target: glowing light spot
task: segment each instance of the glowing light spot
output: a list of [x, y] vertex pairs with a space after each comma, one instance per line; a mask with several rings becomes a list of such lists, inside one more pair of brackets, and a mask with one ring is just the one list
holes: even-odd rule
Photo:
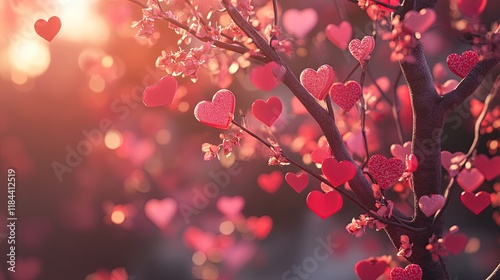
[[111, 56], [107, 55], [105, 56], [101, 59], [101, 65], [105, 68], [111, 68], [109, 67], [113, 66], [114, 60]]
[[481, 244], [479, 239], [475, 237], [471, 237], [468, 241], [468, 242], [465, 248], [465, 252], [471, 254], [476, 253], [480, 248], [480, 246]]
[[308, 165], [312, 163], [312, 158], [310, 154], [308, 153], [307, 153], [302, 156], [302, 160], [304, 164]]
[[208, 254], [208, 259], [213, 263], [218, 263], [222, 261], [223, 257], [223, 256], [219, 249], [213, 248], [215, 249], [211, 249], [207, 254]]
[[219, 231], [224, 235], [229, 235], [233, 233], [235, 229], [235, 225], [230, 221], [225, 221], [221, 223], [219, 227]]
[[239, 68], [239, 67], [238, 63], [234, 62], [233, 62], [229, 68], [228, 70], [229, 74], [233, 74], [237, 72]]
[[116, 224], [122, 224], [125, 220], [125, 215], [123, 211], [119, 210], [116, 210], [112, 212], [111, 217], [111, 221]]
[[495, 150], [498, 149], [499, 145], [499, 141], [494, 140], [490, 141], [489, 146], [489, 147], [491, 150]]
[[123, 140], [122, 136], [120, 132], [115, 130], [109, 130], [105, 135], [104, 140], [105, 146], [109, 149], [113, 150], [116, 149], [122, 145], [123, 141]]
[[98, 93], [102, 92], [105, 88], [106, 84], [103, 78], [99, 76], [92, 76], [89, 81], [89, 88], [94, 92]]
[[200, 251], [198, 251], [194, 253], [192, 257], [192, 260], [195, 265], [199, 265], [199, 266], [203, 265], [206, 261], [207, 259], [206, 255], [202, 252]]
[[87, 42], [93, 44], [102, 44], [106, 42], [109, 37], [110, 32], [108, 22], [103, 17], [98, 15], [94, 7], [97, 0], [73, 0], [69, 1], [65, 0], [69, 3], [61, 4], [61, 12], [59, 16], [63, 23], [60, 32], [59, 37], [76, 42]]
[[207, 267], [203, 268], [202, 273], [203, 279], [217, 279], [219, 278], [219, 274], [218, 269], [214, 266], [205, 266]]
[[13, 82], [18, 85], [22, 85], [26, 83], [28, 81], [28, 77], [25, 73], [14, 70], [11, 73], [11, 78], [12, 82]]
[[169, 143], [171, 139], [171, 133], [166, 129], [161, 129], [157, 132], [156, 137], [156, 141], [158, 144], [165, 145]]
[[179, 102], [178, 109], [180, 112], [184, 112], [183, 113], [188, 111], [190, 106], [189, 107], [189, 103], [185, 102], [181, 102], [180, 104]]
[[308, 50], [305, 48], [301, 47], [296, 50], [296, 54], [301, 57], [306, 57], [308, 54]]
[[23, 73], [29, 77], [35, 77], [40, 75], [46, 71], [50, 63], [50, 53], [47, 46], [40, 40], [36, 40], [25, 38], [17, 39], [9, 46], [8, 55], [9, 64], [15, 69]]

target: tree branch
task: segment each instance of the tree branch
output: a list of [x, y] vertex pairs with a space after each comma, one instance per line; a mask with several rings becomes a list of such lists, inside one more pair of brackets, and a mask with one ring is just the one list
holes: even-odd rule
[[500, 279], [500, 264], [499, 264], [489, 277], [488, 276], [487, 280], [496, 280]]

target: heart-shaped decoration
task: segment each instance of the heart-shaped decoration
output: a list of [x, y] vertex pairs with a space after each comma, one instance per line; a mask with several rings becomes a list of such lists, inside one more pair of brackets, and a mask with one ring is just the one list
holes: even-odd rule
[[366, 60], [370, 58], [370, 54], [373, 52], [375, 45], [375, 41], [373, 37], [371, 36], [365, 36], [361, 41], [358, 39], [353, 39], [349, 44], [349, 50], [353, 56], [353, 57], [357, 59], [361, 65], [364, 65]]
[[448, 80], [444, 83], [438, 87], [436, 87], [436, 89], [438, 92], [438, 94], [442, 96], [450, 92], [456, 88], [459, 83], [457, 80], [451, 79], [449, 80]]
[[416, 11], [410, 11], [406, 13], [404, 21], [406, 28], [413, 33], [417, 33], [423, 34], [426, 30], [432, 26], [436, 19], [436, 12], [432, 9], [423, 9], [418, 12]]
[[356, 172], [356, 168], [352, 162], [348, 161], [343, 161], [339, 162], [334, 158], [328, 158], [323, 161], [321, 169], [323, 173], [331, 184], [336, 187], [341, 185], [350, 180], [355, 176]]
[[178, 84], [175, 78], [170, 76], [165, 76], [160, 79], [159, 85], [155, 86], [150, 86], [145, 89], [143, 93], [142, 99], [144, 104], [148, 107], [156, 107], [165, 105], [172, 104], [175, 94], [177, 90]]
[[185, 243], [186, 247], [191, 248], [197, 251], [206, 252], [210, 250], [216, 246], [217, 240], [216, 236], [210, 232], [204, 232], [198, 228], [193, 226], [188, 226], [183, 234], [183, 242]]
[[311, 8], [307, 8], [303, 10], [289, 9], [284, 12], [282, 16], [282, 20], [283, 26], [287, 32], [294, 36], [298, 38], [303, 38], [316, 26], [318, 19], [318, 15], [315, 9]]
[[307, 186], [308, 182], [308, 175], [305, 173], [301, 173], [298, 175], [294, 173], [290, 172], [286, 173], [285, 178], [286, 182], [298, 193], [299, 193]]
[[454, 255], [457, 255], [461, 253], [465, 248], [467, 244], [468, 240], [468, 239], [464, 234], [458, 233], [460, 234], [449, 233], [443, 237], [443, 243], [446, 249]]
[[308, 194], [306, 201], [307, 206], [316, 214], [321, 218], [324, 219], [336, 213], [342, 208], [343, 202], [342, 196], [336, 191], [332, 191], [325, 193], [315, 190]]
[[432, 216], [433, 215], [440, 209], [444, 206], [445, 202], [445, 197], [441, 195], [437, 194], [432, 194], [429, 196], [425, 195], [420, 197], [418, 204], [421, 211], [428, 217]]
[[344, 50], [347, 48], [348, 44], [351, 39], [352, 35], [352, 28], [351, 24], [347, 21], [343, 21], [338, 25], [330, 24], [326, 26], [325, 33], [327, 38], [335, 45], [341, 49]]
[[197, 104], [194, 110], [194, 114], [197, 120], [206, 125], [222, 129], [228, 129], [232, 121], [235, 108], [235, 99], [234, 95], [230, 90], [222, 89], [217, 91], [213, 97], [212, 102], [208, 101], [202, 101]]
[[391, 280], [421, 280], [423, 275], [423, 272], [420, 266], [416, 264], [408, 264], [404, 269], [399, 267], [396, 267], [391, 270], [390, 274]]
[[397, 181], [403, 174], [406, 168], [404, 162], [396, 158], [388, 159], [381, 155], [373, 155], [368, 162], [369, 173], [373, 176], [380, 188], [385, 189], [389, 187]]
[[488, 181], [490, 181], [494, 179], [498, 176], [500, 175], [500, 156], [496, 156], [490, 159], [486, 155], [482, 154], [478, 154], [480, 155], [477, 155], [474, 162], [475, 162], [475, 167], [483, 174], [485, 179]]
[[258, 239], [265, 239], [269, 234], [272, 229], [273, 223], [272, 218], [266, 215], [259, 218], [254, 216], [249, 217], [247, 220], [247, 227], [252, 234]]
[[479, 61], [479, 56], [475, 51], [470, 50], [464, 51], [461, 55], [454, 53], [450, 54], [447, 58], [447, 63], [450, 70], [458, 76], [462, 78], [466, 77], [469, 73], [476, 65]]
[[257, 182], [260, 187], [265, 191], [268, 193], [272, 194], [276, 192], [279, 188], [283, 182], [283, 176], [281, 172], [279, 171], [274, 171], [269, 174], [262, 174], [257, 177]]
[[464, 15], [468, 17], [476, 17], [480, 15], [482, 13], [486, 6], [487, 2], [487, 0], [458, 0], [457, 3], [458, 8], [460, 12]]
[[255, 117], [269, 127], [271, 127], [279, 117], [281, 115], [283, 106], [281, 99], [275, 96], [272, 96], [266, 101], [259, 99], [255, 101], [252, 105], [252, 112]]
[[349, 81], [344, 84], [342, 83], [334, 83], [330, 89], [330, 95], [334, 103], [341, 107], [344, 111], [348, 112], [359, 100], [362, 94], [362, 90], [360, 85], [355, 81]]
[[166, 198], [162, 200], [152, 199], [146, 202], [144, 209], [146, 215], [158, 228], [163, 229], [167, 226], [175, 214], [177, 210], [177, 203], [174, 199], [170, 198]]
[[300, 76], [300, 82], [308, 92], [318, 100], [324, 100], [327, 94], [329, 89], [333, 83], [335, 76], [334, 69], [330, 66], [325, 64], [319, 67], [317, 71], [311, 68], [307, 68], [303, 70]]
[[447, 151], [442, 151], [441, 154], [441, 163], [444, 169], [448, 171], [449, 171], [450, 168], [452, 164], [457, 164], [463, 160], [465, 156], [462, 152], [456, 152], [452, 154], [451, 152]]
[[327, 143], [323, 145], [319, 147], [318, 147], [311, 152], [311, 158], [314, 163], [321, 164], [325, 159], [333, 157], [332, 156], [332, 152], [328, 143]]
[[379, 260], [374, 259], [370, 260], [363, 260], [356, 263], [355, 268], [355, 272], [358, 276], [360, 280], [375, 280], [381, 275], [384, 273], [388, 266], [387, 262], [382, 260]]
[[237, 196], [231, 197], [224, 196], [219, 198], [216, 204], [217, 209], [223, 214], [228, 217], [233, 217], [239, 214], [243, 208], [245, 204], [245, 202], [244, 198], [240, 196]]
[[485, 209], [491, 204], [491, 197], [489, 193], [482, 191], [479, 192], [474, 195], [474, 194], [475, 193], [463, 191], [461, 195], [461, 200], [464, 205], [475, 214], [477, 215]]
[[404, 145], [396, 144], [391, 145], [390, 150], [391, 153], [394, 157], [403, 161], [406, 160], [406, 156], [411, 154], [411, 146], [412, 142], [410, 141], [408, 141], [403, 144]]
[[61, 28], [61, 22], [60, 18], [56, 16], [52, 16], [48, 21], [42, 20], [44, 19], [39, 19], [35, 22], [34, 27], [35, 30], [38, 35], [43, 38], [49, 42], [51, 42], [53, 38], [57, 35]]
[[251, 71], [250, 75], [250, 79], [253, 84], [259, 89], [266, 91], [270, 91], [280, 84], [286, 71], [285, 67], [274, 61], [272, 61], [263, 66], [257, 66]]
[[485, 178], [484, 177], [482, 173], [476, 168], [472, 168], [470, 169], [464, 169], [458, 174], [457, 178], [457, 182], [463, 190], [469, 192], [473, 192], [483, 183]]

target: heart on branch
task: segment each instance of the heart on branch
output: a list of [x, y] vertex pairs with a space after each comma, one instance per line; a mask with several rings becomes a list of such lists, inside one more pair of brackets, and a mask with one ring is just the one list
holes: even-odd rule
[[403, 161], [406, 160], [406, 156], [411, 154], [411, 146], [412, 142], [410, 141], [408, 141], [403, 144], [404, 145], [396, 144], [391, 145], [390, 150], [391, 153], [394, 157]]
[[474, 160], [475, 166], [483, 175], [484, 177], [487, 181], [490, 181], [494, 179], [498, 176], [500, 175], [500, 156], [496, 156], [490, 159], [486, 155], [482, 154], [478, 154]]
[[420, 266], [416, 264], [408, 264], [404, 269], [399, 267], [396, 267], [391, 270], [390, 274], [391, 280], [421, 280], [423, 275], [423, 272]]
[[236, 196], [232, 197], [223, 196], [218, 199], [218, 200], [216, 204], [217, 209], [223, 214], [228, 217], [233, 217], [239, 214], [243, 208], [245, 204], [245, 202], [244, 198], [240, 196]]
[[175, 214], [177, 210], [177, 203], [174, 199], [170, 198], [166, 198], [162, 200], [152, 199], [146, 202], [144, 209], [146, 215], [158, 228], [163, 229], [167, 226]]
[[321, 164], [325, 159], [333, 157], [332, 156], [332, 152], [327, 142], [325, 143], [319, 147], [318, 147], [311, 152], [311, 159], [314, 163]]
[[469, 192], [473, 192], [483, 183], [485, 178], [484, 177], [482, 173], [476, 168], [472, 168], [470, 169], [463, 169], [458, 175], [456, 180], [460, 187], [465, 191]]
[[334, 69], [330, 66], [325, 64], [319, 67], [317, 71], [313, 69], [309, 68], [304, 69], [301, 73], [300, 78], [300, 82], [309, 93], [318, 100], [324, 100], [330, 88], [333, 83], [335, 76]]
[[272, 230], [273, 224], [272, 218], [266, 215], [259, 218], [259, 217], [252, 216], [247, 219], [247, 227], [248, 229], [256, 238], [261, 240], [266, 238]]
[[386, 261], [382, 260], [370, 259], [372, 260], [363, 260], [356, 263], [355, 268], [355, 272], [358, 276], [360, 280], [375, 280], [381, 275], [384, 273], [388, 266], [388, 265]]
[[43, 38], [49, 42], [51, 42], [56, 35], [57, 35], [61, 28], [61, 22], [60, 18], [56, 16], [52, 16], [48, 21], [42, 20], [44, 19], [39, 19], [35, 22], [34, 27], [35, 31], [39, 36]]
[[144, 104], [148, 107], [156, 107], [165, 105], [172, 104], [174, 97], [178, 87], [178, 84], [175, 78], [171, 76], [163, 76], [160, 80], [158, 85], [148, 87], [144, 90], [142, 98]]
[[421, 211], [428, 217], [432, 216], [433, 215], [444, 206], [445, 202], [445, 197], [441, 195], [437, 194], [432, 194], [429, 196], [425, 195], [420, 197], [418, 204]]
[[272, 96], [266, 101], [259, 99], [255, 101], [252, 105], [252, 112], [255, 117], [256, 118], [269, 127], [271, 127], [279, 117], [281, 115], [283, 106], [281, 99], [275, 96]]
[[479, 56], [475, 51], [470, 50], [464, 51], [461, 55], [454, 53], [450, 54], [447, 58], [447, 64], [451, 71], [461, 78], [466, 77], [469, 73], [476, 65], [479, 61]]
[[308, 175], [305, 173], [296, 174], [291, 172], [287, 172], [289, 173], [286, 173], [285, 178], [286, 182], [298, 193], [299, 193], [307, 186], [308, 182]]
[[230, 91], [226, 89], [222, 89], [217, 91], [213, 97], [212, 102], [208, 101], [202, 101], [197, 104], [194, 110], [194, 114], [197, 120], [206, 125], [221, 129], [228, 129], [230, 125], [233, 118], [235, 107], [235, 99], [234, 94]]
[[404, 21], [406, 28], [413, 33], [418, 33], [422, 34], [426, 31], [432, 26], [436, 19], [436, 12], [432, 9], [423, 9], [418, 12], [416, 11], [410, 11], [406, 13]]
[[347, 21], [342, 21], [339, 25], [331, 24], [327, 25], [325, 31], [326, 36], [331, 42], [342, 50], [344, 50], [347, 48], [348, 44], [351, 39], [352, 35], [352, 28], [351, 24]]
[[293, 9], [289, 9], [284, 12], [282, 16], [282, 20], [283, 26], [287, 32], [293, 35], [298, 38], [303, 38], [316, 26], [318, 19], [318, 15], [315, 9], [311, 8], [307, 8], [302, 10]]
[[454, 255], [457, 255], [461, 253], [465, 248], [467, 244], [468, 240], [468, 239], [465, 235], [460, 233], [456, 234], [452, 233], [449, 233], [443, 237], [443, 243], [446, 249]]
[[281, 65], [274, 61], [272, 61], [263, 66], [257, 66], [251, 71], [250, 75], [250, 79], [253, 84], [259, 89], [266, 91], [270, 91], [272, 90], [281, 83], [285, 73], [286, 69]]
[[323, 173], [327, 178], [330, 183], [334, 186], [337, 187], [347, 182], [353, 178], [356, 173], [356, 169], [353, 163], [349, 161], [343, 161], [339, 162], [334, 158], [328, 158], [323, 161], [321, 168]]
[[465, 191], [461, 193], [461, 201], [464, 205], [465, 206], [475, 214], [477, 215], [483, 211], [485, 209], [491, 204], [491, 197], [489, 193], [482, 191], [479, 192], [474, 195], [474, 193]]
[[334, 103], [341, 107], [344, 111], [348, 112], [359, 100], [362, 94], [362, 90], [360, 85], [355, 81], [349, 81], [345, 83], [335, 83], [331, 86], [330, 91], [330, 95]]
[[325, 219], [339, 211], [342, 208], [343, 202], [342, 196], [336, 191], [332, 191], [325, 193], [315, 190], [308, 194], [306, 201], [307, 206], [322, 219]]
[[375, 46], [375, 41], [373, 37], [371, 36], [365, 36], [361, 41], [358, 39], [353, 39], [349, 44], [349, 50], [353, 56], [353, 57], [357, 59], [361, 65], [364, 65], [366, 60], [370, 59], [370, 55], [373, 51]]
[[403, 174], [406, 168], [404, 162], [396, 158], [388, 159], [381, 155], [377, 155], [372, 156], [368, 162], [368, 168], [370, 173], [376, 181], [380, 188], [385, 189], [389, 187], [397, 181]]
[[262, 174], [257, 177], [257, 182], [258, 184], [261, 188], [262, 189], [268, 193], [272, 194], [276, 192], [279, 188], [283, 182], [283, 176], [281, 172], [279, 171], [274, 171], [269, 174]]

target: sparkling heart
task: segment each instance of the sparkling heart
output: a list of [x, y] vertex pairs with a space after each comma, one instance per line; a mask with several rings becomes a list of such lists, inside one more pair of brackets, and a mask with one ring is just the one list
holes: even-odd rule
[[468, 169], [464, 169], [458, 174], [457, 178], [457, 182], [461, 188], [465, 191], [470, 192], [474, 192], [484, 181], [484, 177], [482, 173], [476, 168], [471, 168], [470, 170]]
[[307, 8], [303, 10], [289, 9], [282, 14], [282, 20], [283, 26], [287, 32], [299, 38], [305, 37], [316, 25], [318, 20], [318, 16], [316, 10], [311, 8]]
[[477, 155], [474, 162], [475, 162], [475, 166], [484, 176], [487, 181], [490, 181], [494, 179], [498, 176], [500, 175], [500, 156], [496, 156], [490, 159], [486, 155], [482, 154], [478, 154], [480, 155]]
[[335, 191], [331, 191], [326, 193], [319, 192], [321, 191], [314, 190], [307, 195], [306, 202], [307, 206], [316, 214], [321, 218], [325, 219], [339, 211], [342, 207], [343, 203], [343, 199], [339, 193]]
[[279, 188], [283, 182], [283, 176], [281, 172], [279, 171], [273, 171], [272, 173], [268, 174], [262, 174], [257, 177], [257, 182], [260, 187], [265, 191], [271, 194], [275, 193]]
[[426, 30], [432, 26], [435, 21], [436, 17], [436, 12], [432, 9], [423, 9], [418, 12], [416, 11], [410, 11], [406, 13], [404, 21], [406, 27], [413, 33], [417, 33], [423, 34]]
[[253, 84], [258, 88], [264, 91], [270, 91], [280, 84], [286, 71], [285, 68], [278, 63], [274, 61], [272, 61], [263, 66], [257, 66], [251, 71], [250, 75], [250, 79]]
[[245, 204], [245, 202], [244, 198], [240, 196], [236, 196], [232, 197], [223, 196], [218, 199], [216, 206], [218, 210], [226, 216], [229, 217], [233, 217], [239, 214], [240, 212], [243, 208]]
[[353, 56], [354, 57], [358, 60], [361, 65], [364, 65], [366, 60], [369, 59], [370, 55], [374, 49], [375, 43], [375, 39], [371, 36], [365, 36], [361, 41], [358, 39], [353, 39], [349, 44], [349, 50]]
[[474, 68], [479, 61], [479, 56], [475, 51], [470, 50], [464, 51], [461, 55], [454, 53], [450, 54], [447, 58], [447, 63], [450, 70], [458, 76], [462, 78], [468, 75], [470, 71]]
[[355, 81], [349, 81], [344, 84], [342, 83], [334, 83], [330, 89], [330, 95], [333, 101], [346, 112], [350, 110], [359, 100], [361, 96], [362, 92], [361, 86]]
[[394, 157], [403, 161], [406, 160], [406, 156], [411, 154], [411, 146], [412, 142], [410, 141], [408, 141], [404, 143], [403, 146], [399, 144], [395, 144], [391, 145], [390, 150], [391, 153]]
[[444, 196], [437, 194], [432, 194], [429, 196], [425, 195], [420, 197], [418, 204], [421, 211], [428, 217], [432, 216], [433, 215], [440, 209], [444, 206], [445, 202], [445, 200]]
[[334, 69], [330, 66], [325, 64], [319, 67], [317, 71], [311, 68], [307, 68], [303, 70], [300, 76], [300, 82], [308, 92], [318, 100], [324, 100], [327, 94], [329, 89], [333, 83], [335, 76]]
[[171, 104], [174, 98], [175, 94], [177, 90], [178, 84], [175, 78], [170, 76], [165, 76], [160, 79], [159, 85], [155, 86], [150, 86], [145, 89], [143, 93], [142, 99], [144, 104], [148, 107], [156, 107]]
[[349, 161], [343, 161], [339, 162], [334, 158], [328, 158], [323, 161], [321, 169], [323, 173], [331, 184], [336, 187], [350, 180], [354, 177], [356, 173], [356, 169], [353, 163]]
[[326, 37], [335, 45], [341, 49], [344, 50], [346, 49], [349, 42], [352, 36], [352, 28], [351, 24], [347, 21], [343, 21], [338, 25], [331, 24], [327, 25], [326, 29], [325, 30]]
[[166, 198], [162, 200], [152, 199], [146, 202], [144, 209], [146, 215], [158, 228], [163, 229], [167, 226], [175, 214], [177, 210], [177, 203], [174, 199], [170, 198]]
[[388, 266], [386, 261], [380, 260], [362, 260], [364, 261], [359, 261], [355, 266], [355, 271], [358, 276], [360, 280], [376, 280], [379, 276], [383, 274]]
[[255, 101], [252, 105], [252, 112], [255, 117], [269, 127], [271, 127], [279, 117], [282, 112], [282, 107], [283, 107], [281, 99], [275, 96], [272, 96], [266, 101], [260, 99]]
[[475, 214], [477, 215], [489, 206], [491, 202], [491, 197], [489, 193], [482, 191], [479, 192], [474, 195], [474, 194], [475, 193], [463, 191], [461, 195], [461, 200], [464, 205]]
[[252, 216], [247, 219], [247, 226], [248, 228], [253, 234], [257, 239], [265, 239], [269, 234], [272, 229], [273, 223], [272, 218], [268, 216], [263, 216], [259, 218], [254, 216]]
[[388, 159], [381, 155], [373, 155], [368, 162], [369, 173], [373, 176], [377, 183], [382, 189], [386, 189], [396, 182], [403, 174], [406, 168], [404, 162], [396, 158]]
[[457, 255], [462, 252], [465, 248], [468, 241], [468, 238], [463, 234], [458, 234], [448, 233], [443, 239], [443, 243], [446, 249], [454, 255]]
[[486, 6], [487, 2], [487, 0], [458, 0], [457, 3], [458, 8], [461, 13], [468, 17], [476, 17], [480, 15], [482, 13]]
[[222, 89], [217, 91], [213, 97], [212, 102], [208, 101], [202, 101], [197, 104], [194, 110], [194, 114], [197, 120], [204, 124], [217, 128], [224, 129], [228, 129], [232, 121], [235, 108], [235, 99], [234, 95], [230, 90]]
[[465, 156], [462, 152], [458, 152], [454, 153], [453, 154], [448, 151], [442, 151], [441, 154], [441, 163], [444, 169], [448, 171], [449, 171], [450, 168], [452, 164], [456, 164], [460, 162], [464, 157]]
[[390, 274], [391, 280], [421, 280], [423, 275], [423, 272], [420, 266], [416, 264], [408, 264], [404, 269], [399, 267], [396, 267], [391, 270]]
[[307, 186], [308, 182], [308, 175], [305, 173], [301, 173], [298, 175], [294, 174], [296, 173], [294, 173], [290, 172], [286, 173], [285, 178], [286, 182], [298, 193], [299, 193]]
[[61, 28], [61, 23], [60, 18], [56, 16], [52, 16], [48, 21], [42, 20], [44, 19], [39, 19], [35, 22], [34, 27], [35, 30], [38, 35], [43, 38], [49, 42], [51, 42], [53, 38], [57, 35]]

